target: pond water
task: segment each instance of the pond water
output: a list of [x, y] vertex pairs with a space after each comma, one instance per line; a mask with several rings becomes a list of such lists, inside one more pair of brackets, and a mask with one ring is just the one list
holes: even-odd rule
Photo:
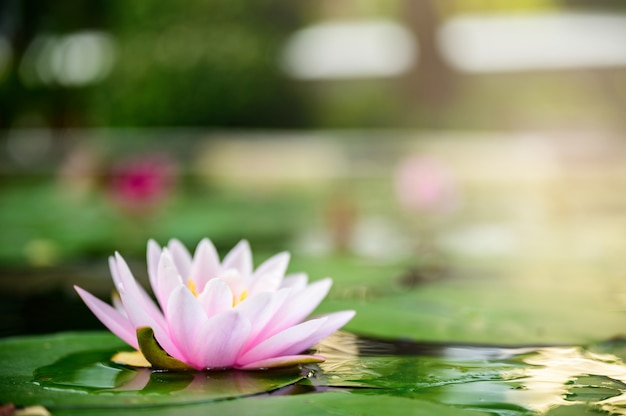
[[[370, 388], [361, 390], [362, 394], [388, 394], [432, 401], [457, 407], [479, 410], [492, 414], [503, 415], [541, 414], [568, 407], [568, 414], [587, 414], [591, 411], [613, 414], [626, 414], [626, 367], [619, 356], [624, 350], [626, 344], [618, 340], [589, 347], [573, 346], [538, 346], [508, 347], [431, 343], [418, 343], [407, 341], [385, 341], [359, 338], [348, 334], [338, 334], [343, 339], [334, 345], [322, 346], [321, 351], [330, 359], [320, 365], [322, 372], [315, 375], [321, 379], [323, 384], [334, 386], [357, 386]], [[354, 345], [359, 352], [357, 356], [348, 359], [351, 350], [341, 345]]]

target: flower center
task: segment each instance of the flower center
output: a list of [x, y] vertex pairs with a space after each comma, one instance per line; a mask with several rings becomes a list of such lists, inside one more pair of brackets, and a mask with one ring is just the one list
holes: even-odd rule
[[238, 297], [235, 295], [233, 295], [233, 307], [234, 307], [239, 303], [246, 299], [248, 294], [247, 289], [244, 289]]
[[[248, 295], [248, 291], [244, 288], [239, 294], [233, 291], [232, 307], [234, 307], [238, 304], [246, 299]], [[195, 298], [199, 297], [198, 296], [196, 283], [191, 279], [187, 279], [186, 285]], [[231, 289], [232, 291], [232, 286]]]
[[187, 286], [188, 288], [194, 296], [195, 297], [197, 298], [198, 297], [197, 288], [195, 283], [192, 279], [188, 279], [187, 282]]

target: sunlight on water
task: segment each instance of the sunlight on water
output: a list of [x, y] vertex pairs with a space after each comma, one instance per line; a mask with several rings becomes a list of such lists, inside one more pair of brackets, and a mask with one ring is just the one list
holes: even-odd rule
[[594, 402], [601, 403], [607, 399], [623, 395], [625, 386], [623, 382], [626, 378], [626, 367], [617, 357], [607, 354], [596, 354], [576, 348], [548, 348], [537, 351], [534, 355], [527, 356], [524, 361], [532, 366], [526, 369], [523, 384], [526, 390], [511, 392], [509, 396], [511, 400], [533, 410], [544, 411], [557, 405], [566, 405], [581, 402]]
[[573, 405], [583, 405], [586, 412], [591, 409], [612, 414], [626, 415], [626, 366], [620, 358], [610, 353], [596, 353], [582, 347], [529, 347], [517, 348], [471, 345], [453, 345], [363, 339], [346, 333], [341, 333], [322, 344], [317, 352], [327, 355], [328, 361], [319, 365], [322, 371], [317, 382], [338, 386], [377, 387], [376, 394], [383, 393], [430, 400], [455, 406], [488, 411], [499, 415], [520, 414], [544, 414], [556, 409], [568, 407], [576, 415]]

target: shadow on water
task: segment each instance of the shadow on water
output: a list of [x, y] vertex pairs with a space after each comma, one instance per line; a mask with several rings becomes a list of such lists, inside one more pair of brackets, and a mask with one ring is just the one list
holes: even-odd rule
[[85, 396], [73, 405], [65, 401], [64, 407], [93, 406], [97, 407], [142, 406], [207, 402], [245, 396], [305, 394], [331, 390], [341, 390], [364, 395], [387, 395], [425, 400], [458, 408], [473, 409], [497, 415], [556, 414], [609, 414], [626, 415], [626, 367], [619, 356], [626, 350], [626, 341], [613, 341], [587, 348], [574, 346], [528, 346], [502, 347], [482, 345], [432, 343], [370, 338], [339, 332], [316, 347], [316, 353], [326, 356], [327, 360], [320, 364], [296, 368], [252, 372], [236, 371], [210, 372], [165, 372], [127, 366], [110, 362], [115, 351], [86, 351], [74, 353], [35, 371], [33, 382], [45, 389], [88, 393], [89, 401], [83, 401]]

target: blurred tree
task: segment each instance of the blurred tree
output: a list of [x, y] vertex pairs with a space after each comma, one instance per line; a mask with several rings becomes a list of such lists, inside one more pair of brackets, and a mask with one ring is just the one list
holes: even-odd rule
[[[11, 42], [12, 58], [6, 76], [0, 80], [0, 128], [8, 128], [14, 125], [33, 127], [44, 125], [56, 128], [103, 126], [292, 126], [305, 122], [301, 102], [291, 83], [283, 77], [278, 68], [277, 59], [284, 39], [298, 24], [298, 7], [285, 0], [262, 0], [251, 3], [213, 0], [187, 0], [179, 2], [128, 2], [120, 0], [82, 2], [75, 0], [62, 1], [8, 0], [1, 3], [0, 35]], [[29, 83], [22, 73], [29, 58], [28, 52], [38, 40], [92, 30], [111, 34], [114, 47], [114, 64], [111, 72], [103, 82], [79, 86], [45, 81]], [[31, 57], [29, 70], [41, 79], [38, 56]], [[88, 61], [89, 54], [70, 57]], [[29, 119], [37, 122], [22, 122]]]
[[58, 128], [79, 124], [85, 110], [82, 104], [86, 91], [62, 88], [58, 85], [41, 83], [29, 85], [20, 75], [27, 52], [39, 35], [58, 35], [90, 29], [102, 29], [107, 24], [106, 2], [102, 0], [95, 0], [87, 3], [76, 0], [67, 0], [60, 2], [32, 0], [6, 0], [0, 3], [0, 36], [8, 41], [11, 50], [5, 77], [0, 79], [0, 128], [6, 128], [16, 124], [28, 127], [38, 127], [43, 124]]
[[99, 124], [154, 126], [196, 125], [205, 126], [294, 126], [303, 123], [301, 104], [291, 85], [279, 72], [277, 61], [284, 39], [298, 24], [298, 8], [289, 1], [279, 0], [264, 0], [252, 2], [208, 0], [187, 0], [183, 2], [137, 2], [115, 1], [110, 3], [112, 18], [111, 28], [118, 42], [117, 61], [114, 71], [106, 82], [95, 89], [91, 102]]
[[[419, 1], [405, 0], [403, 6], [405, 22], [419, 43], [419, 62], [404, 77], [405, 88], [403, 88], [407, 101], [412, 108], [419, 108], [418, 114], [421, 114], [422, 122], [438, 127], [445, 122], [445, 109], [455, 97], [458, 80], [458, 74], [454, 72], [444, 60], [440, 53], [437, 43], [437, 31], [439, 27], [439, 19], [435, 3], [431, 0], [423, 0]], [[425, 115], [428, 120], [423, 120]], [[412, 114], [412, 118], [417, 116]]]
[[[0, 129], [18, 127], [156, 127], [160, 126], [337, 128], [406, 127], [462, 129], [541, 128], [571, 126], [615, 125], [623, 128], [624, 68], [475, 74], [454, 70], [439, 54], [436, 35], [440, 25], [453, 16], [474, 12], [486, 13], [567, 10], [575, 11], [624, 10], [626, 3], [615, 0], [529, 0], [509, 2], [494, 0], [394, 0], [360, 0], [304, 2], [285, 0], [226, 1], [214, 0], [184, 0], [176, 2], [129, 2], [121, 0], [93, 0], [87, 3], [76, 0], [0, 0]], [[392, 79], [356, 79], [309, 83], [288, 79], [279, 70], [278, 57], [288, 36], [308, 22], [338, 19], [361, 20], [382, 18], [396, 20], [411, 30], [420, 45], [418, 63], [408, 74]], [[114, 62], [109, 76], [94, 84], [65, 85], [57, 80], [42, 80], [40, 55], [31, 53], [38, 41], [56, 37], [57, 45], [66, 35], [93, 30], [112, 39]], [[91, 62], [87, 52], [64, 59], [78, 65]], [[49, 53], [47, 66], [59, 56]], [[30, 82], [24, 74], [29, 72], [37, 82]]]

